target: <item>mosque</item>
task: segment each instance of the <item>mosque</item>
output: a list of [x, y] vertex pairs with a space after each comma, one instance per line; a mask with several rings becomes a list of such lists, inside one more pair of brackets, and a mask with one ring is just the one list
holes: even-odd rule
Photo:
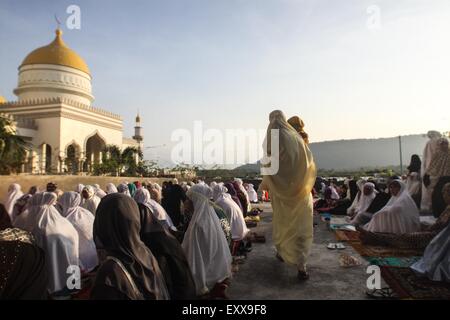
[[142, 149], [143, 138], [139, 114], [136, 118], [135, 135], [131, 138], [123, 137], [123, 122], [121, 116], [105, 110], [91, 106], [94, 99], [91, 86], [91, 73], [85, 61], [65, 44], [62, 38], [62, 32], [58, 27], [55, 39], [49, 45], [38, 48], [27, 55], [18, 69], [18, 84], [13, 93], [18, 97], [18, 101], [7, 101], [0, 95], [0, 113], [12, 119], [17, 134], [21, 136], [31, 144], [32, 148], [27, 152], [26, 161], [21, 171], [25, 173], [42, 174], [60, 174], [64, 173], [83, 174], [91, 172], [94, 164], [101, 163], [103, 157], [102, 152], [105, 146], [112, 144], [122, 149], [130, 146]]

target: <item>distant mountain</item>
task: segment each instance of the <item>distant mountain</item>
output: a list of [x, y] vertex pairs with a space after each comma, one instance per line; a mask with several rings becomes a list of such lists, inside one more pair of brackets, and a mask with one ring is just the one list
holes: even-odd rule
[[[395, 166], [400, 166], [399, 137], [393, 137], [391, 138], [365, 139], [339, 140], [311, 143], [310, 148], [313, 153], [316, 164], [319, 169], [328, 170], [356, 170], [362, 168], [371, 168]], [[421, 158], [423, 150], [428, 139], [425, 134], [401, 136], [402, 146], [402, 155], [404, 169], [409, 163], [412, 154], [418, 154]], [[236, 169], [243, 170], [250, 172], [259, 172], [259, 163], [242, 165]]]

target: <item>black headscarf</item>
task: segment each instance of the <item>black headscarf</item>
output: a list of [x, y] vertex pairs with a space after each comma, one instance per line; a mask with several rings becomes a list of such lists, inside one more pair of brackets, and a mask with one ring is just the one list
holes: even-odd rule
[[141, 225], [141, 239], [151, 251], [158, 261], [159, 266], [164, 276], [165, 280], [171, 299], [176, 300], [187, 300], [196, 298], [196, 292], [195, 283], [188, 263], [183, 250], [177, 239], [164, 227], [160, 223], [153, 215], [149, 208], [143, 204], [138, 204], [139, 208]]
[[5, 230], [3, 229], [11, 228], [12, 226], [10, 217], [6, 209], [3, 204], [0, 203], [0, 230]]
[[410, 165], [406, 168], [408, 169], [410, 173], [415, 172], [420, 172], [421, 166], [421, 162], [420, 158], [417, 154], [413, 154], [411, 157]]
[[[119, 260], [131, 276], [142, 295], [145, 300], [161, 300], [169, 298], [163, 276], [156, 260], [152, 253], [144, 244], [140, 238], [140, 233], [141, 227], [139, 211], [137, 204], [132, 198], [123, 194], [115, 193], [103, 197], [97, 209], [94, 225], [94, 237], [98, 249], [100, 248], [104, 250], [107, 256], [111, 256]], [[125, 275], [115, 269], [110, 268], [104, 263], [98, 271], [93, 291], [95, 290], [95, 285], [107, 285], [114, 288], [130, 299], [134, 299], [135, 295], [128, 281], [124, 281]]]
[[243, 207], [240, 201], [238, 196], [237, 195], [236, 189], [234, 187], [232, 183], [227, 183], [224, 185], [227, 189], [227, 193], [230, 194], [235, 203], [238, 204], [243, 213]]
[[45, 265], [45, 254], [43, 250], [34, 244], [33, 237], [27, 232], [17, 229], [7, 229], [0, 232], [0, 300], [35, 300], [48, 298], [47, 291], [48, 280], [47, 269]]
[[353, 202], [357, 195], [359, 190], [357, 185], [357, 181], [353, 179], [349, 181], [350, 199]]

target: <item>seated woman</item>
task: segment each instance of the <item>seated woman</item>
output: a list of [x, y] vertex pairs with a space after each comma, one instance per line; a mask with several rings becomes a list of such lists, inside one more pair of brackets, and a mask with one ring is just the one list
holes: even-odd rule
[[222, 208], [226, 215], [227, 219], [230, 223], [232, 243], [232, 254], [237, 256], [237, 252], [242, 241], [246, 238], [250, 231], [247, 227], [242, 212], [235, 202], [231, 198], [231, 196], [227, 193], [227, 189], [221, 184], [219, 184], [214, 187], [213, 192], [213, 197], [215, 204]]
[[450, 221], [450, 183], [447, 183], [442, 191], [447, 207], [433, 225], [421, 225], [421, 231], [411, 233], [399, 234], [394, 234], [370, 232], [358, 227], [357, 229], [360, 233], [360, 238], [363, 243], [377, 245], [389, 246], [402, 248], [421, 249], [425, 248], [436, 235], [449, 225]]
[[363, 191], [359, 198], [359, 200], [356, 205], [355, 210], [355, 214], [354, 218], [349, 222], [356, 226], [364, 225], [370, 221], [372, 217], [373, 213], [367, 212], [367, 210], [376, 196], [377, 192], [374, 184], [370, 182], [366, 182], [363, 187]]
[[364, 226], [365, 229], [372, 232], [379, 232], [399, 234], [420, 231], [420, 226], [419, 211], [416, 205], [406, 189], [406, 185], [400, 180], [394, 180], [389, 185], [389, 189], [392, 196], [386, 205], [386, 206], [374, 214], [370, 222]]
[[98, 258], [94, 240], [93, 237], [93, 227], [95, 216], [89, 211], [81, 207], [81, 195], [76, 192], [70, 191], [72, 192], [65, 192], [60, 199], [59, 202], [62, 208], [62, 214], [74, 227], [77, 230], [79, 239], [79, 251], [80, 267], [83, 272], [91, 272], [98, 264]]
[[48, 282], [48, 272], [45, 262], [45, 254], [43, 250], [36, 245], [34, 237], [30, 233], [20, 229], [14, 228], [7, 228], [0, 231], [0, 267], [0, 300], [39, 300], [48, 298], [47, 288]]
[[347, 215], [352, 218], [356, 215], [356, 208], [363, 193], [363, 187], [366, 182], [365, 180], [361, 179], [357, 181], [356, 184], [358, 190], [355, 196], [351, 205], [347, 210]]
[[440, 232], [429, 244], [426, 248], [423, 256], [420, 260], [413, 264], [410, 268], [416, 272], [427, 277], [431, 280], [450, 283], [450, 272], [449, 274], [450, 266], [450, 225], [446, 225], [448, 226]]
[[170, 299], [165, 281], [156, 259], [140, 238], [141, 226], [138, 206], [132, 198], [124, 194], [114, 193], [104, 197], [98, 208], [94, 224], [94, 238], [98, 250], [104, 252], [105, 258], [97, 272], [91, 292], [90, 299], [95, 300], [161, 300]]
[[146, 206], [157, 220], [164, 226], [165, 226], [171, 230], [176, 232], [177, 230], [172, 221], [170, 217], [167, 213], [165, 209], [157, 202], [151, 198], [150, 192], [146, 188], [141, 188], [136, 191], [134, 197], [135, 201], [139, 204]]
[[226, 238], [223, 231], [216, 213], [209, 199], [212, 197], [211, 189], [206, 185], [202, 184], [198, 184], [190, 188], [186, 195], [191, 202], [194, 211], [190, 222], [184, 237], [182, 245], [195, 280], [197, 295], [204, 295], [210, 292], [210, 297], [218, 297], [227, 298], [225, 291], [228, 286], [227, 282], [231, 275], [231, 267], [232, 259]]
[[244, 212], [243, 209], [243, 207], [238, 196], [237, 197], [237, 192], [232, 183], [227, 183], [224, 185], [227, 189], [227, 193], [231, 195], [232, 200], [238, 205], [242, 212]]
[[83, 198], [83, 200], [81, 206], [86, 209], [88, 210], [95, 216], [97, 208], [101, 200], [96, 194], [94, 189], [92, 186], [88, 185], [83, 188], [83, 190], [81, 194]]
[[[164, 277], [167, 288], [171, 299], [176, 300], [184, 300], [195, 299], [196, 293], [194, 280], [184, 252], [179, 242], [171, 233], [168, 228], [161, 223], [155, 216], [151, 208], [143, 203], [138, 203], [141, 226], [140, 236], [145, 245], [149, 248], [157, 260]], [[135, 199], [138, 195], [143, 189], [136, 191]]]
[[31, 203], [39, 203], [39, 206], [35, 206], [30, 213], [29, 220], [31, 232], [36, 240], [36, 244], [44, 250], [45, 254], [46, 265], [48, 269], [49, 278], [48, 289], [49, 293], [56, 296], [60, 295], [65, 296], [69, 295], [70, 291], [67, 287], [67, 281], [68, 277], [67, 270], [69, 266], [79, 266], [79, 239], [77, 231], [69, 221], [60, 215], [54, 205], [57, 199], [56, 193], [51, 192], [45, 192], [33, 195]]

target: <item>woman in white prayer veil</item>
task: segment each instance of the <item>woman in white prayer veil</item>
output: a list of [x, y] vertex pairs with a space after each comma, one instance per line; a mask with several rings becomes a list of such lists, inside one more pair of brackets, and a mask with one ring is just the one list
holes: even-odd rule
[[177, 231], [177, 229], [174, 225], [170, 217], [165, 210], [159, 203], [152, 199], [149, 191], [145, 188], [141, 188], [136, 191], [134, 196], [134, 200], [138, 203], [142, 204], [149, 208], [155, 218], [160, 221], [162, 225], [166, 226], [174, 231]]
[[372, 217], [372, 213], [367, 212], [367, 210], [376, 196], [377, 192], [374, 184], [370, 182], [366, 182], [364, 185], [355, 209], [355, 215], [353, 219], [352, 219], [350, 223], [357, 226], [365, 224], [369, 222]]
[[366, 181], [362, 179], [361, 179], [356, 182], [358, 189], [358, 190], [357, 194], [353, 201], [351, 206], [347, 209], [347, 215], [353, 218], [356, 214], [356, 210], [360, 199], [363, 192], [363, 188]]
[[81, 200], [81, 195], [75, 192], [65, 192], [59, 200], [63, 210], [63, 214], [69, 222], [71, 222], [78, 233], [79, 239], [79, 252], [80, 266], [83, 272], [88, 272], [94, 269], [98, 264], [98, 259], [97, 252], [93, 236], [93, 226], [95, 218], [91, 212], [81, 207], [80, 208]]
[[46, 265], [48, 269], [49, 279], [48, 289], [50, 293], [55, 293], [65, 289], [68, 277], [67, 271], [69, 266], [79, 266], [79, 240], [77, 231], [69, 221], [60, 215], [54, 206], [56, 202], [57, 198], [56, 194], [52, 192], [45, 192], [34, 195], [32, 199], [36, 197], [40, 200], [39, 212], [37, 214], [36, 224], [31, 232], [35, 237], [37, 245], [41, 247], [45, 252], [46, 256]]
[[118, 191], [116, 187], [113, 183], [108, 183], [106, 186], [106, 193], [109, 194], [113, 193], [117, 193]]
[[[263, 147], [267, 156], [271, 157], [270, 168], [277, 168], [275, 161], [279, 160], [278, 172], [265, 172], [260, 188], [262, 190], [268, 190], [271, 196], [273, 213], [273, 238], [277, 251], [277, 258], [289, 264], [297, 266], [298, 272], [297, 277], [301, 281], [309, 278], [306, 268], [307, 259], [313, 240], [313, 198], [311, 193], [316, 177], [316, 168], [312, 154], [308, 146], [297, 132], [287, 121], [282, 111], [276, 110], [271, 113], [269, 117], [270, 122]], [[272, 143], [271, 130], [278, 130], [279, 142], [279, 150], [272, 150]]]
[[[423, 181], [423, 177], [429, 168], [432, 159], [434, 154], [438, 151], [439, 147], [438, 143], [440, 138], [442, 137], [441, 133], [434, 131], [429, 131], [427, 134], [429, 140], [426, 144], [423, 153], [421, 168], [420, 173], [421, 171], [422, 181]], [[432, 188], [427, 188], [423, 182], [422, 184], [422, 195], [420, 206], [421, 211], [425, 213], [430, 213], [432, 208], [431, 209]]]
[[38, 215], [40, 208], [42, 200], [42, 193], [37, 193], [28, 200], [27, 209], [14, 220], [13, 225], [15, 227], [26, 231], [31, 232], [37, 224]]
[[194, 212], [183, 240], [182, 247], [185, 253], [193, 275], [196, 286], [197, 294], [201, 295], [208, 292], [219, 283], [227, 279], [231, 276], [231, 268], [232, 258], [229, 247], [217, 215], [209, 200], [212, 195], [211, 189], [206, 184], [197, 184], [190, 188], [186, 195], [192, 202], [194, 208]]
[[81, 194], [85, 186], [84, 184], [78, 184], [75, 189], [76, 192], [80, 194]]
[[95, 193], [95, 195], [101, 199], [102, 198], [105, 196], [106, 196], [106, 192], [100, 188], [99, 184], [94, 184], [93, 186]]
[[409, 194], [403, 181], [399, 180], [393, 180], [389, 185], [389, 189], [391, 193], [391, 197], [387, 204], [380, 210], [374, 214], [370, 222], [364, 226], [364, 229], [373, 232], [391, 233], [398, 234], [410, 233], [420, 231], [421, 228], [419, 211], [414, 201]]
[[126, 183], [123, 183], [119, 184], [117, 188], [119, 194], [120, 193], [127, 195], [131, 197], [130, 190], [129, 192], [128, 184]]
[[13, 212], [14, 206], [17, 200], [23, 196], [23, 192], [21, 191], [21, 187], [19, 184], [15, 183], [10, 185], [8, 189], [8, 193], [4, 202], [4, 205], [6, 210], [10, 217], [11, 221], [13, 221]]
[[215, 186], [213, 190], [213, 198], [216, 204], [223, 209], [230, 223], [232, 239], [236, 241], [242, 240], [246, 237], [250, 230], [247, 227], [241, 210], [231, 197], [231, 195], [227, 193], [227, 188], [221, 183]]
[[258, 197], [257, 193], [254, 188], [254, 185], [250, 183], [248, 186], [247, 192], [249, 197], [250, 202], [253, 203], [257, 203], [258, 201]]
[[249, 196], [249, 195], [243, 184], [243, 180], [239, 178], [234, 178], [234, 183], [235, 181], [240, 190], [245, 195], [248, 205], [247, 211], [250, 211], [251, 209], [250, 201]]
[[98, 196], [96, 196], [94, 189], [92, 186], [86, 185], [88, 186], [85, 186], [82, 192], [83, 201], [82, 202], [81, 206], [89, 211], [95, 216], [96, 211], [99, 204], [101, 200]]

